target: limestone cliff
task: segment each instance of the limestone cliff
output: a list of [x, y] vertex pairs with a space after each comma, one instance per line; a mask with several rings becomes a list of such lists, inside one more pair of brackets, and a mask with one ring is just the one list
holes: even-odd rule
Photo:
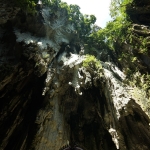
[[[51, 12], [51, 8], [46, 6], [37, 11], [37, 15], [27, 14], [18, 8], [2, 1], [0, 7], [7, 10], [7, 12], [0, 11], [0, 16], [6, 16], [0, 20], [0, 136], [0, 150], [25, 150], [29, 149], [42, 150], [60, 150], [64, 145], [75, 143], [81, 148], [85, 150], [114, 150], [118, 149], [123, 150], [149, 150], [150, 140], [150, 129], [149, 125], [150, 121], [150, 113], [148, 107], [149, 99], [146, 93], [135, 93], [143, 90], [126, 83], [126, 76], [112, 59], [99, 57], [99, 61], [94, 58], [83, 54], [87, 53], [83, 43], [76, 33], [74, 25], [69, 22], [66, 17], [66, 12], [61, 9], [56, 10], [55, 15]], [[145, 56], [142, 61], [144, 66], [149, 67], [149, 56]], [[140, 23], [136, 22], [135, 29], [140, 26], [140, 31], [144, 29]], [[135, 11], [134, 9], [130, 9], [131, 18]], [[13, 17], [7, 17], [13, 13]], [[145, 0], [145, 4], [150, 4]], [[146, 29], [149, 31], [148, 24]], [[122, 68], [126, 66], [121, 64]], [[98, 50], [102, 53], [104, 51]]]

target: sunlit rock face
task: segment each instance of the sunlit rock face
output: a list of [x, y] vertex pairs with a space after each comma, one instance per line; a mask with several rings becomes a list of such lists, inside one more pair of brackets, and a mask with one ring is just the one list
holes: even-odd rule
[[[148, 117], [132, 97], [130, 93], [131, 88], [126, 85], [122, 82], [125, 78], [125, 75], [111, 62], [102, 62], [103, 70], [97, 70], [93, 68], [86, 68], [82, 66], [82, 62], [86, 57], [76, 54], [69, 55], [65, 52], [59, 56], [57, 60], [54, 60], [55, 63], [51, 66], [52, 70], [47, 73], [47, 77], [45, 81], [46, 86], [43, 93], [47, 98], [47, 104], [39, 111], [36, 123], [39, 124], [38, 134], [36, 136], [35, 141], [41, 137], [40, 142], [36, 142], [36, 148], [40, 147], [42, 149], [57, 149], [67, 143], [67, 141], [74, 141], [84, 149], [92, 149], [97, 150], [102, 149], [142, 149], [148, 149], [149, 141], [147, 138], [147, 133], [149, 137], [149, 119]], [[133, 134], [137, 131], [138, 136], [133, 136]], [[139, 144], [139, 140], [142, 141], [143, 145]], [[144, 127], [145, 133], [140, 129]], [[43, 118], [43, 110], [45, 114]], [[146, 140], [141, 139], [145, 137]], [[132, 131], [129, 130], [133, 127]], [[139, 138], [141, 134], [142, 138]], [[45, 139], [42, 139], [43, 135]]]
[[48, 8], [44, 8], [38, 12], [36, 17], [19, 12], [14, 20], [10, 20], [0, 28], [0, 36], [1, 40], [0, 47], [0, 99], [1, 97], [0, 106], [0, 149], [5, 150], [9, 149], [22, 150], [32, 149], [39, 150], [58, 150], [65, 145], [74, 143], [85, 150], [114, 150], [118, 149], [123, 150], [148, 150], [150, 143], [149, 118], [138, 104], [131, 93], [133, 89], [123, 82], [126, 77], [120, 69], [112, 62], [108, 59], [101, 61], [102, 68], [97, 68], [93, 65], [85, 67], [82, 63], [87, 59], [83, 53], [84, 46], [81, 53], [81, 44], [75, 34], [73, 25], [68, 23], [65, 16], [65, 12], [58, 10], [56, 11], [57, 17], [54, 17]]

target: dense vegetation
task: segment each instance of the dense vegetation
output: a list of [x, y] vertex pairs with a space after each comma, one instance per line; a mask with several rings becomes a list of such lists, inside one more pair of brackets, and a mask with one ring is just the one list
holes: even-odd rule
[[122, 68], [127, 76], [130, 77], [133, 73], [138, 71], [143, 72], [145, 71], [141, 65], [142, 64], [140, 61], [139, 55], [142, 54], [148, 55], [148, 41], [147, 37], [143, 34], [147, 32], [148, 34], [148, 30], [146, 27], [143, 32], [135, 30], [135, 28], [140, 29], [140, 26], [138, 26], [132, 22], [128, 13], [127, 14], [127, 9], [130, 7], [134, 7], [136, 1], [132, 0], [112, 0], [111, 4], [110, 9], [111, 16], [113, 20], [107, 23], [106, 27], [105, 28], [92, 33], [89, 37], [90, 37], [92, 44], [97, 49], [108, 49], [113, 51], [117, 57], [119, 65], [120, 63], [122, 67]]
[[150, 56], [149, 49], [149, 28], [147, 25], [143, 25], [136, 21], [130, 18], [130, 13], [129, 9], [140, 5], [139, 1], [135, 0], [112, 0], [111, 7], [110, 6], [111, 14], [112, 18], [114, 19], [113, 21], [108, 23], [105, 29], [99, 31], [97, 34], [101, 39], [105, 40], [105, 44], [109, 46], [111, 50], [112, 50], [117, 54], [119, 63], [120, 63], [124, 72], [127, 76], [125, 82], [130, 85], [134, 87], [135, 86], [145, 91], [147, 96], [150, 97], [150, 77], [148, 69], [141, 58], [144, 56], [148, 57]]

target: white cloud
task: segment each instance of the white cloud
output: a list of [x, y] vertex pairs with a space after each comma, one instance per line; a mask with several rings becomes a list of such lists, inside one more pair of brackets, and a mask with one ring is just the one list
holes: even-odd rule
[[108, 22], [111, 18], [109, 14], [109, 7], [111, 0], [85, 0], [87, 1], [81, 0], [61, 0], [68, 3], [69, 4], [75, 4], [79, 5], [81, 9], [79, 10], [84, 14], [91, 14], [95, 15], [97, 19], [96, 24], [100, 26], [101, 27], [105, 27], [107, 21]]

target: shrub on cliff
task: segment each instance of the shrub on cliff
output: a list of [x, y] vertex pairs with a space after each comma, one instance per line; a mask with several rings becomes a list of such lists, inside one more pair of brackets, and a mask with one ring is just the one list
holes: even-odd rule
[[84, 61], [83, 62], [83, 67], [88, 68], [89, 67], [93, 69], [102, 69], [102, 66], [99, 60], [98, 60], [94, 57], [96, 56], [90, 55], [87, 54], [85, 57]]

